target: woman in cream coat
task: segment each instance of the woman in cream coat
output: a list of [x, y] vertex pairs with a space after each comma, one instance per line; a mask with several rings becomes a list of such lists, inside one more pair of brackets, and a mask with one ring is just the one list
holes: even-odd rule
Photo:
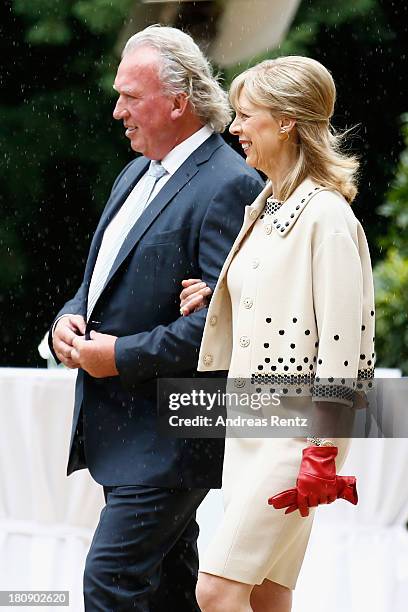
[[[269, 179], [263, 192], [246, 210], [243, 225], [222, 270], [210, 303], [200, 352], [199, 371], [229, 370], [230, 383], [241, 389], [248, 385], [274, 387], [289, 405], [290, 397], [308, 398], [321, 407], [351, 406], [355, 390], [370, 382], [374, 371], [374, 299], [370, 256], [364, 233], [350, 206], [356, 194], [355, 177], [358, 165], [355, 158], [340, 153], [339, 142], [330, 125], [335, 99], [335, 85], [329, 72], [319, 63], [308, 58], [288, 57], [265, 61], [235, 78], [230, 96], [237, 115], [229, 130], [239, 138], [249, 165], [263, 171]], [[288, 612], [291, 608], [291, 597], [304, 556], [312, 524], [314, 509], [305, 517], [298, 512], [286, 513], [267, 504], [268, 497], [295, 486], [307, 438], [226, 438], [223, 484], [226, 514], [200, 564], [197, 598], [203, 612]], [[184, 315], [203, 305], [211, 290], [196, 279], [184, 280], [180, 306]], [[347, 454], [348, 439], [335, 439], [338, 450], [335, 468], [340, 469]]]

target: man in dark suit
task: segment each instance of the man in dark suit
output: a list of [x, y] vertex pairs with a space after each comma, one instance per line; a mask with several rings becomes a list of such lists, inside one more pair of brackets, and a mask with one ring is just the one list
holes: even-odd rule
[[223, 449], [219, 440], [186, 440], [163, 438], [157, 433], [156, 382], [159, 377], [193, 377], [205, 319], [205, 310], [184, 318], [179, 313], [180, 280], [197, 276], [213, 288], [225, 258], [241, 226], [245, 204], [250, 204], [262, 188], [261, 179], [219, 136], [229, 121], [229, 105], [204, 56], [189, 36], [173, 28], [152, 26], [132, 37], [125, 47], [114, 85], [119, 96], [113, 116], [123, 122], [133, 150], [142, 153], [118, 175], [92, 241], [81, 288], [56, 316], [49, 340], [58, 359], [78, 371], [68, 473], [87, 467], [95, 480], [104, 486], [106, 503], [88, 555], [84, 578], [85, 610], [92, 612], [198, 610], [194, 592], [197, 573], [197, 526], [194, 513], [210, 487], [220, 487]]

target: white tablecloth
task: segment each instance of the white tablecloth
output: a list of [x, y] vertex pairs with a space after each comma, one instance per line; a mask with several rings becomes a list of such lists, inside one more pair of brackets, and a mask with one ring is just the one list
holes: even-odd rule
[[90, 477], [87, 471], [82, 470], [67, 478], [66, 467], [72, 415], [75, 374], [65, 369], [43, 370], [0, 368], [0, 590], [37, 590], [50, 589], [70, 591], [70, 611], [82, 612], [82, 573], [85, 558], [103, 502], [102, 489]]
[[[82, 589], [82, 577], [85, 559], [104, 501], [101, 487], [92, 480], [87, 470], [81, 470], [66, 478], [66, 466], [71, 427], [74, 394], [75, 372], [63, 369], [36, 369], [0, 368], [0, 590], [70, 590], [70, 611], [83, 612]], [[210, 539], [215, 525], [222, 513], [221, 491], [213, 491], [199, 509], [198, 516], [200, 527], [199, 547], [202, 551]], [[15, 608], [1, 608], [11, 612]]]
[[[293, 612], [324, 612], [329, 609], [333, 612], [406, 612], [408, 597], [408, 480], [407, 476], [408, 454], [407, 421], [406, 417], [407, 379], [399, 379], [402, 373], [398, 370], [376, 368], [376, 378], [381, 383], [372, 406], [371, 420], [364, 427], [370, 439], [353, 439], [349, 455], [341, 471], [345, 475], [356, 475], [359, 494], [359, 504], [355, 507], [343, 501], [339, 501], [327, 507], [318, 508], [310, 540], [294, 597]], [[390, 438], [376, 440], [379, 431]], [[358, 418], [366, 420], [365, 415], [360, 414]], [[399, 439], [398, 435], [406, 436]]]
[[356, 507], [342, 500], [317, 510], [310, 540], [294, 597], [293, 612], [395, 612], [407, 611], [408, 591], [408, 532], [406, 528], [408, 517], [408, 439], [355, 439], [352, 443], [349, 455], [341, 471], [345, 475], [357, 475], [359, 502]]

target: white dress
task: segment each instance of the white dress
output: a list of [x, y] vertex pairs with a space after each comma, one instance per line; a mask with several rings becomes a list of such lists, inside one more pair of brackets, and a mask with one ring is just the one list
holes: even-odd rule
[[[311, 509], [308, 518], [301, 517], [298, 511], [285, 515], [284, 510], [276, 510], [266, 502], [269, 497], [295, 485], [302, 457], [302, 449], [308, 445], [306, 438], [242, 438], [229, 435], [226, 439], [223, 479], [224, 517], [200, 563], [200, 571], [249, 584], [261, 584], [266, 578], [294, 590], [304, 556], [312, 525], [315, 509]], [[239, 308], [244, 276], [252, 262], [262, 256], [265, 238], [263, 218], [258, 218], [229, 267], [227, 278], [227, 287], [231, 298], [233, 343], [230, 376], [233, 371], [234, 353], [239, 339], [236, 333]], [[348, 439], [336, 439], [339, 452], [336, 462], [338, 472], [346, 457], [349, 444]], [[284, 398], [288, 408], [294, 399]], [[328, 507], [318, 511], [331, 511]], [[251, 372], [246, 372], [247, 377], [251, 378]], [[301, 400], [295, 398], [298, 407]], [[347, 503], [341, 500], [334, 503]]]

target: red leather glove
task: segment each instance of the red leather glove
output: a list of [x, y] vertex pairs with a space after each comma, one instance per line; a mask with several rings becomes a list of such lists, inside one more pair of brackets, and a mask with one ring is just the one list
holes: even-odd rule
[[295, 488], [284, 491], [269, 498], [268, 503], [276, 509], [286, 508], [285, 515], [298, 509], [302, 517], [309, 516], [309, 508], [324, 504], [331, 503], [340, 497], [355, 505], [359, 502], [356, 487], [356, 478], [352, 476], [337, 476], [335, 462], [338, 451], [338, 447], [322, 446], [311, 446], [303, 449], [303, 456]]

